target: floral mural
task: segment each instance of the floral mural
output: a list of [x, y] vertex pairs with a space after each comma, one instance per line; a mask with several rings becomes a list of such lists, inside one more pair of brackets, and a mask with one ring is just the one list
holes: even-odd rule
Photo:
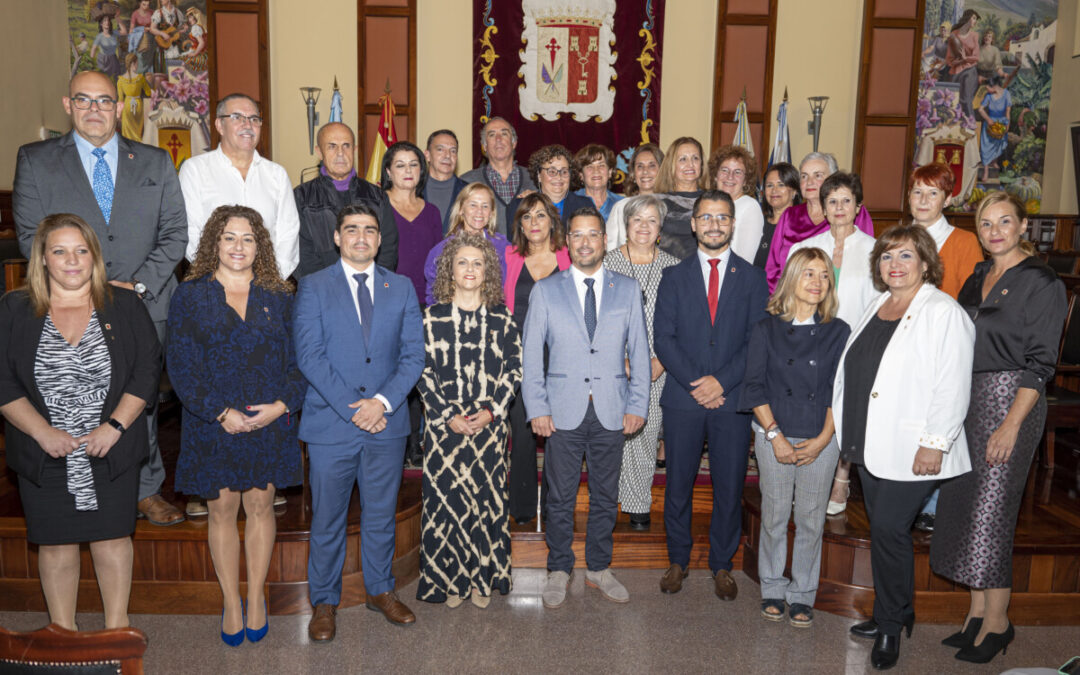
[[107, 74], [117, 85], [119, 104], [123, 108], [118, 130], [127, 138], [158, 146], [168, 151], [177, 167], [187, 158], [209, 150], [210, 143], [206, 0], [68, 0], [68, 22], [71, 74], [86, 70], [95, 70]]
[[953, 210], [971, 211], [988, 190], [1003, 189], [1020, 197], [1032, 213], [1040, 212], [1047, 124], [1057, 25], [1058, 0], [926, 0], [924, 38], [917, 107], [915, 165], [940, 162], [952, 167], [957, 179], [950, 205]]

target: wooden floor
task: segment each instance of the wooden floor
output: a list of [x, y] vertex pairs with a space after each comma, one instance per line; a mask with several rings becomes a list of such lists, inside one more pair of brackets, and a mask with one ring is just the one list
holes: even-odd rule
[[[1080, 625], [1080, 476], [1076, 456], [1059, 442], [1057, 471], [1034, 471], [1023, 501], [1015, 545], [1012, 618], [1017, 624]], [[138, 613], [219, 613], [220, 596], [206, 539], [206, 519], [201, 518], [163, 529], [140, 520], [136, 529], [131, 611]], [[869, 527], [856, 481], [847, 512], [826, 521], [817, 609], [851, 617], [869, 617], [873, 603]], [[309, 612], [306, 578], [311, 499], [304, 486], [286, 490], [288, 505], [278, 518], [278, 532], [267, 583], [271, 614], [287, 614]], [[4, 466], [0, 454], [0, 611], [45, 609], [37, 574], [37, 548], [27, 543], [14, 474]], [[653, 488], [652, 522], [649, 531], [631, 530], [627, 516], [620, 514], [615, 529], [612, 567], [664, 570], [668, 565], [663, 517], [663, 485]], [[967, 592], [929, 571], [929, 536], [915, 533], [916, 610], [921, 622], [955, 622], [967, 607]], [[419, 479], [406, 478], [399, 496], [394, 573], [399, 583], [409, 583], [418, 576], [421, 504]], [[760, 495], [752, 479], [744, 491], [743, 540], [733, 564], [756, 580]], [[352, 606], [365, 600], [359, 550], [359, 506], [355, 498], [350, 508], [342, 606]], [[535, 520], [525, 525], [511, 524], [514, 567], [545, 568], [547, 547]], [[707, 484], [695, 487], [691, 569], [706, 569], [711, 489]], [[169, 477], [162, 494], [181, 507], [184, 501], [172, 494], [171, 476], [179, 446], [179, 418], [175, 407], [162, 412], [160, 436]], [[89, 552], [84, 546], [79, 605], [80, 611], [101, 611]], [[576, 510], [574, 547], [579, 568], [584, 565], [584, 537], [588, 505], [587, 487], [581, 486]]]

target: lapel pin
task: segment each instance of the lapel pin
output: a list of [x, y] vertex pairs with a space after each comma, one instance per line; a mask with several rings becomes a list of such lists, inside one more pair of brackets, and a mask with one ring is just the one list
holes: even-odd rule
[[384, 288], [389, 288], [389, 284], [388, 282], [384, 282]]
[[111, 324], [107, 323], [105, 323], [104, 326], [106, 330], [111, 330]]
[[1001, 295], [1007, 295], [1008, 291], [1007, 287], [1006, 289], [1001, 290]]
[[730, 272], [734, 273], [736, 272], [736, 268], [734, 267], [733, 266], [730, 270]]
[[613, 282], [609, 282], [609, 288], [613, 288], [614, 284]]
[[128, 159], [134, 159], [134, 155], [133, 153], [129, 153], [128, 155]]

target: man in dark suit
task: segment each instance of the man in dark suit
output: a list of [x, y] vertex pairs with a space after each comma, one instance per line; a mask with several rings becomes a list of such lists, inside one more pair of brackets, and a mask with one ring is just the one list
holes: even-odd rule
[[661, 396], [667, 467], [664, 512], [670, 566], [660, 583], [662, 592], [678, 593], [686, 576], [692, 545], [691, 529], [692, 492], [700, 463], [703, 444], [707, 438], [713, 493], [713, 507], [709, 536], [709, 566], [714, 578], [715, 593], [723, 600], [735, 600], [738, 588], [730, 573], [741, 532], [741, 499], [751, 437], [750, 416], [736, 412], [747, 355], [747, 343], [752, 327], [764, 317], [768, 293], [764, 272], [731, 252], [730, 243], [736, 225], [733, 199], [724, 191], [708, 190], [694, 202], [692, 226], [698, 244], [696, 254], [665, 270], [659, 286], [654, 319], [654, 351], [669, 375]]
[[[108, 280], [114, 285], [136, 291], [144, 301], [157, 330], [158, 340], [164, 343], [169, 300], [178, 283], [172, 273], [183, 256], [187, 240], [185, 208], [175, 168], [166, 151], [129, 140], [117, 133], [117, 122], [122, 111], [114, 84], [100, 72], [81, 72], [70, 81], [69, 95], [61, 100], [73, 123], [73, 131], [59, 138], [24, 145], [19, 149], [13, 192], [13, 209], [20, 249], [27, 258], [38, 225], [48, 214], [77, 213], [93, 228], [100, 241]], [[165, 474], [157, 441], [157, 400], [149, 413], [150, 457], [141, 470], [138, 508], [140, 516], [157, 525], [170, 525], [183, 521], [183, 514], [159, 495]]]
[[373, 263], [380, 244], [378, 215], [372, 207], [362, 203], [346, 206], [340, 213], [334, 239], [342, 254], [338, 263], [301, 279], [294, 308], [294, 333], [298, 365], [309, 383], [299, 430], [300, 438], [309, 444], [312, 515], [308, 569], [309, 596], [315, 610], [309, 624], [309, 637], [316, 641], [332, 640], [336, 631], [336, 606], [340, 601], [346, 542], [346, 519], [353, 483], [358, 486], [361, 503], [361, 558], [368, 609], [378, 610], [393, 624], [412, 624], [416, 617], [396, 596], [391, 568], [394, 550], [396, 509], [409, 425], [406, 397], [421, 375], [425, 359], [422, 320], [412, 281]]

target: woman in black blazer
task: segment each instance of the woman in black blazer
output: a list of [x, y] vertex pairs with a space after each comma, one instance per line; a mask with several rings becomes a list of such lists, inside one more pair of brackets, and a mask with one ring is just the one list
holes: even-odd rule
[[88, 224], [73, 214], [54, 214], [41, 221], [33, 241], [25, 288], [7, 293], [0, 301], [0, 410], [7, 422], [7, 463], [17, 474], [29, 541], [39, 545], [39, 572], [51, 622], [76, 631], [75, 610], [80, 570], [79, 543], [88, 541], [104, 606], [106, 628], [126, 626], [132, 567], [132, 534], [135, 526], [139, 463], [148, 455], [148, 429], [141, 416], [157, 391], [161, 354], [154, 326], [141, 300], [134, 292], [108, 285], [98, 239]]

